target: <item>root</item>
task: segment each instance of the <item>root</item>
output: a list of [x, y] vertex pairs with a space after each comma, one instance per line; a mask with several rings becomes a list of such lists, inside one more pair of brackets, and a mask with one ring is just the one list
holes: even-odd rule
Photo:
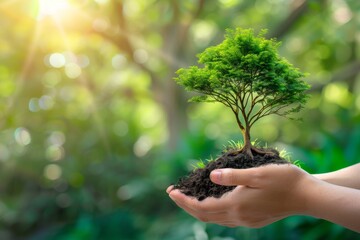
[[253, 158], [253, 154], [272, 156], [274, 156], [279, 155], [278, 151], [277, 151], [274, 149], [265, 149], [257, 148], [252, 146], [250, 152], [251, 150], [251, 154], [247, 152], [246, 151], [244, 148], [238, 149], [233, 149], [229, 151], [229, 155], [235, 156], [241, 153], [249, 155], [252, 159]]
[[273, 156], [278, 155], [278, 152], [276, 150], [272, 149], [268, 150], [260, 149], [255, 147], [251, 147], [251, 151], [261, 155], [266, 155]]

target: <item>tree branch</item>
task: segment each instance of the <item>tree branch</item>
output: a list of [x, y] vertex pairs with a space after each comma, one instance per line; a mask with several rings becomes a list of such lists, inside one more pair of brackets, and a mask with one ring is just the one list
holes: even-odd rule
[[309, 92], [318, 92], [322, 91], [323, 88], [330, 83], [341, 81], [350, 78], [354, 77], [360, 73], [360, 60], [356, 60], [346, 65], [340, 69], [334, 72], [329, 80], [323, 79], [316, 82], [322, 82], [322, 84], [315, 84], [310, 88]]
[[[186, 39], [188, 39], [189, 32], [190, 28], [193, 24], [194, 21], [198, 18], [201, 13], [203, 9], [205, 4], [205, 0], [199, 0], [198, 3], [197, 7], [194, 11], [190, 20], [181, 30], [178, 36], [179, 43], [178, 46], [179, 46], [177, 50], [179, 52], [181, 52], [182, 48], [184, 43], [186, 43]], [[176, 2], [177, 2], [177, 0], [173, 0]]]
[[118, 39], [121, 44], [121, 49], [125, 50], [125, 51], [129, 56], [132, 60], [133, 56], [133, 49], [134, 49], [128, 36], [129, 36], [127, 25], [127, 22], [125, 18], [124, 13], [123, 5], [122, 1], [113, 1], [114, 6], [116, 10], [117, 14], [118, 29], [120, 34], [119, 35], [120, 39]]
[[306, 0], [293, 0], [292, 5], [294, 5], [294, 8], [287, 18], [283, 20], [279, 26], [273, 31], [268, 34], [269, 39], [270, 38], [275, 38], [279, 39], [283, 37], [293, 26], [306, 12], [308, 9], [308, 1]]

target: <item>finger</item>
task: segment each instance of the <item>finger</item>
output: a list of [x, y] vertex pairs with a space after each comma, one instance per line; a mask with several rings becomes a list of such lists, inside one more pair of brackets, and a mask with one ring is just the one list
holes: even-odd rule
[[166, 190], [166, 191], [168, 194], [174, 189], [174, 185], [169, 186]]
[[201, 218], [201, 216], [207, 216], [207, 220], [208, 219], [212, 221], [223, 221], [230, 220], [228, 219], [231, 214], [228, 213], [229, 209], [225, 209], [225, 211], [219, 212], [203, 212], [195, 210], [187, 206], [182, 204], [181, 202], [177, 202], [174, 200], [175, 203], [180, 207], [186, 211], [197, 217], [197, 218]]
[[[193, 217], [200, 220], [199, 215], [199, 213], [195, 211], [190, 208], [189, 208], [174, 200], [173, 200], [177, 206], [184, 210], [186, 212]], [[205, 218], [200, 219], [203, 220], [205, 220]]]
[[208, 213], [198, 212], [192, 209], [187, 207], [188, 206], [181, 205], [181, 203], [178, 203], [174, 201], [177, 205], [190, 215], [199, 220], [203, 222], [211, 223], [215, 223], [217, 224], [220, 222], [228, 222], [228, 223], [232, 221], [230, 218], [228, 213], [227, 212], [219, 213]]
[[221, 169], [217, 169], [211, 172], [210, 179], [215, 183], [220, 185], [229, 186], [243, 185], [254, 188], [262, 187], [262, 184], [266, 183], [268, 178], [280, 174], [285, 170], [295, 169], [299, 170], [297, 167], [291, 164], [269, 164], [263, 166], [245, 169], [235, 169], [229, 168]]
[[225, 208], [225, 210], [231, 207], [231, 199], [229, 198], [217, 198], [209, 197], [202, 201], [198, 201], [197, 199], [193, 197], [189, 197], [184, 194], [183, 194], [178, 190], [172, 190], [169, 195], [171, 199], [172, 199], [183, 206], [185, 206], [197, 212], [208, 213], [223, 213]]
[[[193, 209], [188, 207], [189, 206], [184, 205], [180, 202], [179, 202], [172, 198], [172, 199], [178, 207], [182, 208], [183, 210], [193, 217], [201, 221], [206, 222], [210, 222], [210, 219], [216, 219], [216, 214], [210, 214], [202, 212], [199, 212]], [[171, 195], [170, 197], [172, 197]]]
[[217, 222], [213, 222], [218, 225], [223, 226], [230, 228], [234, 228], [239, 226], [241, 226], [237, 224], [232, 221], [221, 221]]
[[249, 228], [261, 228], [273, 223], [281, 219], [282, 218], [268, 218], [270, 219], [261, 220], [257, 219], [259, 220], [244, 222], [245, 223], [240, 225], [245, 226]]
[[238, 169], [235, 169], [228, 168], [224, 169], [217, 169], [213, 171], [210, 173], [210, 177], [211, 181], [217, 184], [226, 186], [230, 186], [245, 185], [251, 187], [256, 187], [256, 179], [257, 179], [262, 176], [261, 175], [261, 171], [262, 172], [260, 168]]

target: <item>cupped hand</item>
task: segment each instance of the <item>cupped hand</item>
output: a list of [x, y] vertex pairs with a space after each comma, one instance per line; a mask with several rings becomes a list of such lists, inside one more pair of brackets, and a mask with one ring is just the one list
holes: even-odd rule
[[230, 227], [243, 226], [256, 228], [265, 226], [293, 214], [306, 214], [307, 208], [307, 200], [311, 192], [311, 186], [318, 180], [306, 172], [295, 166], [290, 164], [272, 164], [255, 168], [243, 169], [218, 169], [211, 172], [210, 177], [213, 182], [217, 184], [229, 186], [237, 186], [233, 191], [226, 193], [220, 198], [215, 198], [211, 197], [199, 202], [196, 198], [187, 196], [171, 186], [166, 190], [172, 200], [180, 207], [194, 217], [204, 222], [214, 223]]

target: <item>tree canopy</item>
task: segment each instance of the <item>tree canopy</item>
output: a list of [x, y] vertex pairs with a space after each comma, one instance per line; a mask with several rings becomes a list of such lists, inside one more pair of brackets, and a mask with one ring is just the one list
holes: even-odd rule
[[285, 59], [279, 56], [278, 51], [278, 47], [280, 43], [273, 39], [266, 39], [264, 36], [267, 30], [262, 30], [258, 35], [254, 34], [254, 30], [238, 28], [234, 30], [228, 29], [223, 42], [216, 46], [208, 47], [205, 51], [198, 55], [198, 61], [204, 67], [192, 66], [186, 69], [182, 68], [177, 71], [178, 77], [174, 79], [187, 90], [201, 93], [203, 95], [193, 97], [191, 101], [206, 102], [219, 102], [230, 108], [235, 115], [239, 126], [243, 134], [244, 138], [245, 150], [249, 152], [251, 146], [250, 137], [250, 129], [256, 121], [263, 117], [273, 114], [282, 116], [286, 116], [290, 113], [299, 111], [303, 106], [307, 98], [306, 90], [309, 89], [309, 85], [302, 80], [304, 74], [292, 65]]

